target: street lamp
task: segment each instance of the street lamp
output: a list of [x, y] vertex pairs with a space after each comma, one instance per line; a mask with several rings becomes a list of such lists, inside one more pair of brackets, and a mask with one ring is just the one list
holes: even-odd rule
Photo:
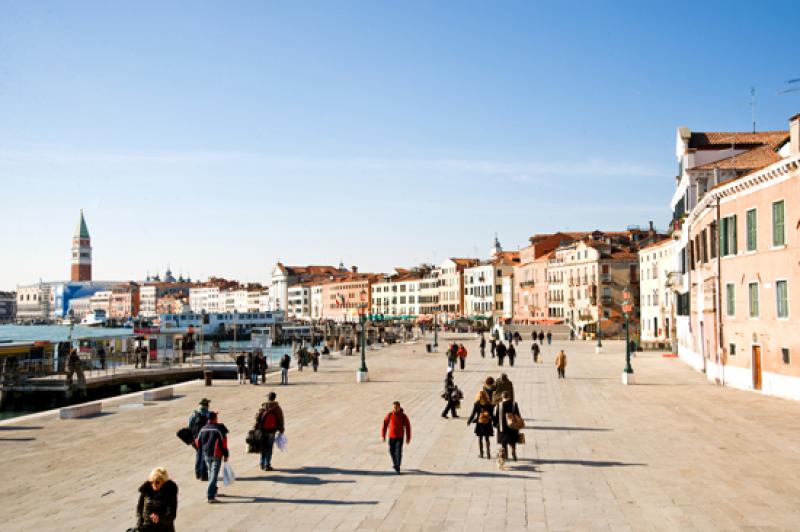
[[602, 311], [602, 303], [598, 305], [597, 335], [596, 353], [600, 353], [602, 349], [602, 328], [601, 324], [603, 316]]
[[630, 362], [631, 352], [630, 354], [629, 331], [629, 318], [633, 308], [631, 297], [630, 288], [627, 286], [623, 292], [623, 301], [622, 308], [625, 319], [625, 341], [626, 365], [622, 377], [623, 384], [634, 384], [633, 371]]
[[362, 290], [360, 294], [360, 304], [359, 308], [360, 320], [360, 332], [361, 336], [360, 340], [361, 358], [361, 367], [357, 373], [357, 382], [366, 382], [368, 379], [368, 371], [365, 358], [366, 338], [366, 319], [365, 312], [367, 305], [367, 294], [366, 290]]
[[433, 321], [434, 336], [433, 347], [435, 352], [438, 348], [438, 322], [437, 318], [438, 314], [435, 309], [434, 312], [434, 323]]

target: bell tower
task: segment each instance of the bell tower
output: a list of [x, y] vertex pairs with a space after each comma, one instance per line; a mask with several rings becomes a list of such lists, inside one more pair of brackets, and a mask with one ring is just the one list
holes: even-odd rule
[[91, 260], [91, 244], [89, 232], [81, 209], [79, 222], [76, 227], [72, 242], [71, 273], [71, 281], [91, 281], [92, 277]]

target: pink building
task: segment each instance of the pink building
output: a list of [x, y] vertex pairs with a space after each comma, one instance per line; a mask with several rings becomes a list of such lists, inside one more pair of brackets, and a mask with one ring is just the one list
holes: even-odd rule
[[800, 399], [800, 331], [796, 326], [800, 303], [800, 234], [800, 114], [790, 120], [790, 134], [771, 151], [752, 163], [758, 168], [760, 160], [771, 164], [711, 188], [689, 215], [688, 273], [690, 297], [689, 313], [691, 336], [681, 350], [681, 356], [698, 369], [706, 372], [709, 379], [737, 388], [758, 390], [771, 395]]
[[380, 274], [358, 273], [351, 273], [343, 278], [336, 279], [321, 283], [321, 294], [322, 304], [321, 319], [340, 322], [351, 321], [357, 321], [361, 312], [368, 314], [372, 314], [371, 299], [371, 287], [373, 283], [381, 282], [384, 277]]

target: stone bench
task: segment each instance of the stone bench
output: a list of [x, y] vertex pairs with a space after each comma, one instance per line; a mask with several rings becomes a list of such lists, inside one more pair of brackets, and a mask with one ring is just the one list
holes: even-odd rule
[[102, 409], [102, 403], [98, 401], [96, 402], [88, 403], [66, 407], [60, 409], [60, 419], [74, 419], [96, 415], [101, 413]]
[[160, 400], [169, 399], [173, 397], [173, 387], [165, 387], [149, 390], [144, 392], [144, 401], [155, 401]]

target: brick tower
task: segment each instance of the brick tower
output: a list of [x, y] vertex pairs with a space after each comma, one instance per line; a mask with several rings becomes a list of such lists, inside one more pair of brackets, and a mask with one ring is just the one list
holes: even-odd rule
[[91, 281], [92, 277], [91, 260], [91, 245], [89, 232], [81, 209], [80, 218], [73, 237], [72, 242], [71, 277], [71, 281]]

